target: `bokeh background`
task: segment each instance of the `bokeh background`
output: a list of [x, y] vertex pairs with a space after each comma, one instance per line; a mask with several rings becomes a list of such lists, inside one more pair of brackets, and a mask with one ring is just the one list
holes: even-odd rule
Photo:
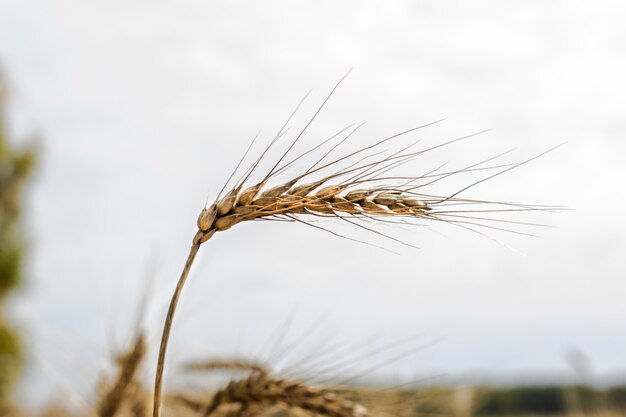
[[[350, 122], [367, 122], [350, 146], [355, 148], [397, 131], [446, 117], [446, 122], [415, 134], [431, 144], [484, 129], [494, 129], [467, 144], [429, 154], [412, 165], [418, 173], [446, 161], [462, 166], [514, 147], [519, 161], [566, 141], [566, 146], [528, 165], [474, 188], [469, 196], [571, 206], [573, 210], [532, 219], [516, 215], [513, 219], [539, 221], [555, 227], [529, 230], [538, 238], [497, 235], [512, 250], [466, 231], [439, 224], [413, 230], [409, 240], [422, 249], [409, 249], [353, 229], [355, 235], [401, 252], [400, 256], [345, 240], [297, 224], [245, 224], [215, 238], [203, 248], [182, 301], [170, 350], [172, 364], [190, 357], [222, 352], [267, 353], [291, 321], [282, 344], [300, 337], [319, 321], [301, 352], [314, 350], [327, 340], [381, 346], [419, 334], [414, 344], [438, 342], [392, 363], [387, 350], [354, 367], [382, 364], [375, 374], [399, 383], [426, 376], [454, 380], [505, 381], [590, 378], [598, 385], [624, 380], [626, 340], [626, 221], [623, 215], [626, 147], [626, 5], [619, 1], [451, 1], [331, 2], [58, 1], [4, 0], [0, 1], [0, 59], [9, 83], [11, 137], [40, 136], [40, 164], [28, 197], [26, 220], [30, 241], [26, 284], [10, 301], [9, 311], [28, 341], [29, 364], [20, 392], [42, 398], [64, 391], [77, 401], [84, 399], [116, 346], [128, 341], [140, 298], [147, 293], [149, 305], [144, 321], [155, 348], [168, 299], [185, 258], [197, 215], [207, 197], [215, 195], [258, 129], [265, 144], [305, 92], [313, 91], [293, 126], [300, 127], [346, 70], [355, 67], [303, 141], [311, 146]], [[174, 370], [166, 376], [169, 386], [178, 383]]]

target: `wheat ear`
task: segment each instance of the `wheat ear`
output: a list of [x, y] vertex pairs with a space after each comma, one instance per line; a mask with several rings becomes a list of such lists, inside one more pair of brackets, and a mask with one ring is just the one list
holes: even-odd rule
[[290, 408], [297, 408], [321, 415], [325, 415], [329, 417], [367, 417], [367, 411], [364, 407], [347, 400], [335, 393], [303, 384], [299, 382], [282, 379], [275, 379], [266, 374], [254, 373], [243, 379], [229, 382], [229, 384], [214, 395], [210, 403], [206, 404], [183, 397], [176, 398], [181, 402], [198, 412], [202, 412], [203, 417], [210, 417], [222, 406], [236, 404], [240, 407], [235, 416], [246, 415], [246, 411], [274, 405], [283, 405]]
[[146, 345], [144, 335], [140, 334], [129, 351], [123, 354], [118, 361], [118, 373], [115, 382], [107, 392], [102, 397], [98, 405], [97, 414], [100, 417], [112, 417], [116, 414], [128, 392], [134, 388], [133, 386], [136, 382], [136, 373], [146, 353]]
[[[281, 184], [269, 188], [268, 183], [293, 165], [298, 159], [316, 149], [319, 145], [288, 162], [282, 164], [283, 160], [315, 118], [337, 87], [338, 83], [313, 116], [262, 180], [253, 185], [243, 187], [267, 151], [285, 132], [286, 122], [267, 148], [234, 186], [222, 196], [226, 186], [241, 164], [242, 159], [213, 204], [202, 210], [197, 221], [198, 231], [194, 237], [188, 257], [170, 302], [163, 329], [156, 371], [153, 405], [153, 417], [159, 417], [162, 394], [162, 383], [165, 359], [173, 319], [181, 292], [200, 246], [218, 232], [226, 231], [238, 223], [263, 220], [277, 220], [302, 223], [341, 237], [346, 237], [310, 222], [311, 218], [334, 218], [404, 244], [399, 240], [381, 233], [369, 226], [373, 221], [405, 225], [416, 219], [447, 222], [483, 235], [477, 228], [512, 231], [492, 222], [523, 224], [500, 219], [482, 217], [479, 213], [495, 213], [509, 211], [549, 211], [553, 207], [464, 199], [458, 196], [461, 192], [531, 161], [545, 153], [515, 164], [486, 165], [504, 153], [463, 168], [441, 173], [443, 166], [419, 176], [384, 176], [388, 172], [413, 160], [424, 153], [477, 135], [469, 135], [416, 151], [409, 151], [417, 142], [371, 162], [365, 161], [386, 151], [364, 154], [404, 135], [433, 124], [419, 126], [391, 136], [327, 163], [322, 162], [333, 151], [357, 131], [359, 125], [343, 136], [342, 140], [303, 173]], [[496, 171], [448, 196], [425, 195], [421, 189], [457, 174], [485, 170]], [[495, 208], [471, 210], [464, 206], [494, 204]], [[332, 173], [318, 179], [308, 179], [330, 169]]]

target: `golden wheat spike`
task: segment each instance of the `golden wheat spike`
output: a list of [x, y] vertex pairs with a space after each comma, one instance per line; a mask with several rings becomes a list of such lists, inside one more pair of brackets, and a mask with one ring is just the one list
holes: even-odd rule
[[315, 415], [322, 415], [330, 417], [367, 417], [367, 410], [363, 406], [347, 400], [338, 394], [303, 384], [299, 382], [282, 379], [275, 379], [264, 373], [253, 373], [244, 379], [230, 381], [227, 386], [216, 392], [208, 404], [182, 397], [176, 398], [182, 403], [196, 412], [202, 412], [203, 417], [209, 417], [213, 415], [221, 408], [233, 405], [238, 405], [238, 415], [246, 414], [242, 412], [253, 410], [260, 410], [264, 408], [279, 405], [289, 408], [296, 408], [310, 412]]
[[117, 412], [129, 392], [132, 391], [136, 376], [137, 371], [146, 353], [146, 345], [144, 335], [139, 335], [130, 349], [118, 359], [118, 373], [114, 383], [107, 392], [102, 395], [97, 408], [97, 413], [99, 417], [113, 417]]
[[[291, 165], [291, 162], [279, 167], [280, 163], [320, 111], [321, 107], [274, 166], [259, 183], [244, 188], [245, 183], [269, 148], [285, 133], [284, 126], [240, 181], [222, 197], [201, 211], [197, 221], [198, 230], [193, 239], [189, 255], [171, 299], [164, 325], [157, 362], [154, 393], [153, 417], [159, 417], [162, 392], [162, 383], [166, 352], [173, 319], [181, 292], [200, 246], [216, 233], [225, 231], [242, 222], [279, 219], [304, 223], [342, 237], [332, 231], [309, 223], [308, 217], [334, 217], [409, 246], [405, 243], [359, 224], [354, 221], [397, 217], [401, 220], [418, 219], [451, 223], [476, 232], [473, 227], [484, 227], [497, 230], [511, 230], [485, 224], [489, 221], [501, 221], [505, 220], [462, 216], [463, 210], [435, 210], [439, 207], [448, 207], [452, 204], [496, 204], [504, 207], [501, 211], [548, 211], [554, 208], [506, 203], [491, 203], [487, 201], [460, 199], [459, 194], [480, 183], [518, 167], [544, 154], [516, 164], [499, 165], [479, 168], [486, 170], [490, 169], [496, 172], [447, 196], [439, 196], [419, 194], [420, 189], [449, 176], [476, 170], [476, 167], [494, 159], [499, 155], [450, 173], [439, 174], [433, 179], [432, 171], [424, 176], [396, 177], [404, 182], [399, 185], [376, 185], [395, 177], [381, 177], [384, 173], [421, 155], [425, 152], [470, 138], [477, 134], [465, 136], [419, 151], [408, 152], [409, 146], [372, 162], [364, 162], [367, 156], [321, 179], [306, 181], [312, 175], [330, 167], [336, 166], [379, 146], [403, 135], [432, 124], [423, 125], [388, 137], [333, 161], [316, 167], [320, 160], [302, 174], [298, 175], [278, 186], [266, 187], [268, 181]], [[414, 184], [421, 179], [426, 180], [425, 184]], [[369, 156], [379, 155], [385, 152], [377, 152]]]

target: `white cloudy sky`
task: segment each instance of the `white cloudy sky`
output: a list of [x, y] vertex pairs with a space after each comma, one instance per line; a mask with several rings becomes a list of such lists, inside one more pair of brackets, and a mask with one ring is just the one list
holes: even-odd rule
[[490, 1], [386, 2], [376, 6], [357, 1], [333, 2], [55, 1], [5, 0], [0, 1], [0, 57], [12, 89], [11, 130], [17, 138], [36, 131], [41, 137], [42, 160], [29, 199], [28, 225], [31, 238], [28, 284], [10, 308], [33, 342], [30, 382], [42, 388], [66, 380], [71, 391], [82, 380], [96, 376], [111, 345], [123, 343], [129, 332], [128, 318], [137, 304], [146, 275], [155, 277], [146, 323], [155, 344], [167, 300], [185, 257], [197, 214], [208, 194], [216, 193], [257, 129], [266, 142], [305, 92], [314, 90], [293, 127], [301, 126], [336, 81], [348, 68], [355, 68], [303, 142], [312, 145], [350, 122], [367, 122], [352, 144], [355, 148], [387, 134], [445, 117], [447, 122], [412, 136], [433, 143], [490, 127], [494, 130], [470, 143], [427, 155], [413, 166], [418, 173], [447, 160], [460, 166], [514, 147], [519, 161], [565, 141], [568, 145], [523, 168], [477, 187], [470, 196], [569, 205], [573, 211], [529, 219], [557, 227], [537, 230], [539, 238], [497, 237], [527, 255], [523, 256], [471, 233], [440, 225], [413, 230], [409, 240], [421, 250], [401, 248], [376, 236], [355, 235], [402, 252], [401, 256], [350, 242], [298, 225], [248, 224], [216, 237], [203, 248], [180, 309], [171, 350], [172, 361], [208, 352], [259, 351], [293, 315], [292, 338], [316, 320], [326, 318], [309, 346], [332, 336], [344, 341], [371, 340], [372, 347], [413, 334], [443, 341], [382, 370], [397, 375], [463, 374], [474, 371], [508, 374], [531, 371], [571, 371], [565, 356], [572, 348], [585, 353], [596, 372], [604, 374], [626, 370], [626, 288], [624, 204], [626, 111], [626, 5], [619, 1], [517, 2]]

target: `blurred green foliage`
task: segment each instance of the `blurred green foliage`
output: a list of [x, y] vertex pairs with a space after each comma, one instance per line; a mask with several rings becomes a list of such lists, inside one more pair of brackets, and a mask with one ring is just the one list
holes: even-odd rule
[[22, 276], [22, 264], [25, 245], [22, 227], [20, 221], [22, 189], [33, 168], [35, 160], [35, 153], [34, 149], [20, 150], [13, 149], [9, 143], [5, 117], [6, 91], [1, 72], [0, 74], [0, 404], [6, 401], [9, 391], [19, 372], [22, 362], [22, 352], [20, 338], [14, 328], [9, 325], [3, 312], [2, 307], [10, 291], [20, 284]]

